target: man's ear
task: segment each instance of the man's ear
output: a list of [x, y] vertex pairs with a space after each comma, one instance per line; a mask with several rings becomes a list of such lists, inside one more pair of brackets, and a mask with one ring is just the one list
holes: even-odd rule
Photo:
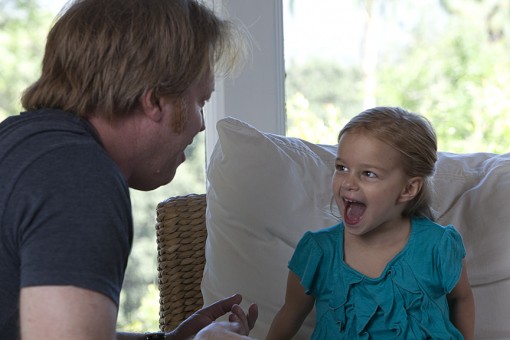
[[423, 185], [423, 181], [424, 181], [422, 177], [413, 177], [408, 180], [400, 195], [399, 199], [399, 203], [404, 203], [410, 201], [416, 197], [420, 191]]
[[142, 109], [144, 114], [154, 121], [159, 121], [162, 119], [163, 115], [162, 109], [158, 99], [154, 95], [154, 89], [149, 89], [145, 90], [141, 97], [141, 103]]

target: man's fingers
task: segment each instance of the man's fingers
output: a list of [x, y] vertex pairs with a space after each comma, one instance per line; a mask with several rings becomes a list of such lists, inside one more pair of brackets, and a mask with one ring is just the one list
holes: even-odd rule
[[232, 308], [231, 313], [229, 317], [229, 321], [232, 322], [239, 323], [241, 327], [241, 333], [239, 334], [248, 335], [250, 330], [249, 326], [249, 322], [246, 315], [243, 310], [239, 305], [234, 305]]
[[240, 335], [239, 332], [241, 327], [239, 323], [233, 322], [215, 322], [200, 331], [194, 339], [196, 340], [200, 339], [201, 340], [256, 340], [245, 336]]
[[229, 322], [235, 322], [240, 323], [245, 332], [246, 336], [252, 330], [255, 324], [258, 317], [258, 307], [256, 304], [251, 304], [246, 314], [243, 309], [238, 305], [234, 305], [232, 308], [231, 313], [229, 317]]
[[255, 304], [251, 304], [246, 314], [239, 305], [241, 303], [242, 297], [239, 293], [218, 301], [208, 306], [203, 308], [195, 313], [208, 318], [211, 322], [224, 315], [230, 312], [229, 321], [239, 325], [243, 333], [247, 335], [253, 328], [258, 317], [258, 306]]
[[255, 325], [256, 321], [258, 317], [258, 306], [255, 304], [253, 304], [249, 306], [247, 318], [249, 329], [252, 330]]
[[196, 313], [209, 317], [213, 321], [231, 311], [233, 305], [241, 303], [242, 297], [239, 293], [229, 297], [218, 301], [212, 304], [201, 309]]

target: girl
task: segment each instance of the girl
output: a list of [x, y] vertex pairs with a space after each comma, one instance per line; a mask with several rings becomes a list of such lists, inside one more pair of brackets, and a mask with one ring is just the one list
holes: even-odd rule
[[292, 339], [315, 304], [317, 321], [311, 339], [472, 339], [474, 335], [474, 300], [468, 279], [465, 259], [465, 251], [460, 234], [451, 226], [442, 226], [434, 223], [430, 203], [431, 178], [437, 157], [437, 144], [434, 130], [425, 118], [395, 107], [378, 107], [364, 111], [353, 118], [339, 133], [337, 155], [332, 183], [333, 195], [343, 219], [338, 225], [315, 232], [307, 232], [300, 241], [290, 262], [285, 303], [275, 317], [266, 340]]

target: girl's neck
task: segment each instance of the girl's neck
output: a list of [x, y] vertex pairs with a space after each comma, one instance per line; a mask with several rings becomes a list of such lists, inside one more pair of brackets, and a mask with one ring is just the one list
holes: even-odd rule
[[411, 233], [411, 222], [408, 217], [404, 223], [396, 225], [394, 228], [384, 228], [376, 233], [369, 235], [357, 236], [344, 232], [344, 261], [348, 266], [362, 274], [371, 278], [378, 278], [383, 272], [389, 262], [405, 248], [409, 240]]
[[369, 247], [386, 247], [401, 243], [402, 242], [407, 242], [411, 229], [411, 217], [403, 217], [397, 221], [394, 221], [390, 223], [386, 223], [374, 229], [367, 234], [359, 235], [354, 235], [344, 231], [344, 238], [345, 242], [350, 242]]

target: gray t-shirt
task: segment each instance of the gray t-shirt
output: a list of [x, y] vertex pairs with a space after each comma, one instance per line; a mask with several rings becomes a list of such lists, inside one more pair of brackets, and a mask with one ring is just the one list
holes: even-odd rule
[[92, 127], [85, 121], [65, 112], [56, 110], [38, 110], [7, 118], [0, 125], [0, 339], [19, 339], [19, 301], [20, 291], [23, 287], [47, 285], [71, 285], [99, 292], [112, 299], [117, 305], [133, 237], [131, 206], [128, 186], [120, 170], [103, 148]]

